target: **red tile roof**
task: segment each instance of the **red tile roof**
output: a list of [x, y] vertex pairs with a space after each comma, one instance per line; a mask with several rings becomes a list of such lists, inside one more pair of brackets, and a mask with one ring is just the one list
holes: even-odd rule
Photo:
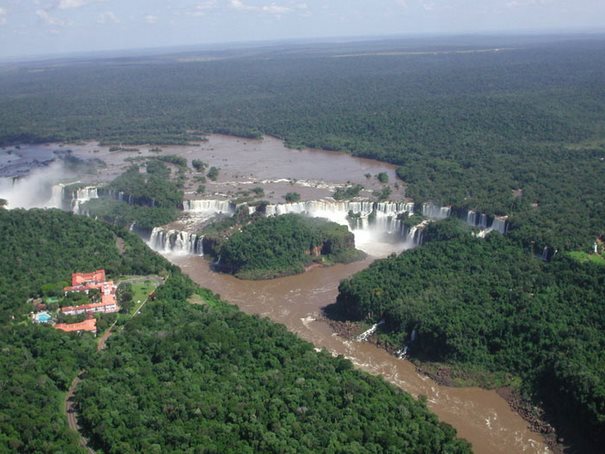
[[101, 282], [105, 281], [105, 270], [101, 269], [95, 271], [91, 273], [72, 273], [72, 286], [77, 286], [89, 282]]
[[108, 306], [114, 305], [118, 304], [116, 302], [115, 295], [102, 295], [102, 303], [97, 303], [87, 304], [76, 306], [67, 306], [62, 308], [61, 311], [64, 313], [72, 312], [73, 311], [82, 310], [86, 311]]

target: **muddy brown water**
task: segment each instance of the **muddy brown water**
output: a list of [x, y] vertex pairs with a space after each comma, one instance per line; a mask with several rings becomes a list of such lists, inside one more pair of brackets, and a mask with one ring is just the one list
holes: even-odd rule
[[[64, 145], [66, 149], [71, 149], [76, 156], [86, 159], [96, 158], [104, 161], [109, 166], [97, 176], [83, 177], [84, 181], [91, 183], [110, 180], [124, 171], [130, 165], [124, 160], [129, 158], [159, 156], [173, 154], [186, 158], [190, 164], [195, 158], [220, 169], [217, 181], [205, 181], [206, 192], [202, 197], [194, 193], [200, 183], [194, 180], [195, 174], [189, 174], [186, 198], [197, 198], [228, 197], [261, 185], [266, 193], [263, 198], [274, 202], [283, 201], [282, 195], [288, 192], [299, 192], [305, 201], [330, 196], [337, 185], [360, 184], [366, 188], [363, 194], [370, 196], [372, 191], [381, 190], [384, 186], [376, 179], [376, 175], [383, 172], [388, 174], [392, 200], [400, 200], [404, 197], [403, 185], [396, 187], [396, 166], [370, 159], [354, 158], [345, 153], [311, 149], [288, 149], [280, 139], [265, 136], [262, 140], [244, 139], [221, 135], [208, 135], [208, 141], [190, 145], [162, 146], [160, 153], [150, 151], [150, 146], [130, 147], [139, 151], [127, 151], [109, 152], [109, 148], [93, 143], [78, 145]], [[48, 145], [49, 150], [58, 146]]]
[[439, 418], [455, 427], [460, 437], [468, 439], [476, 453], [545, 453], [549, 452], [540, 435], [530, 431], [526, 422], [508, 406], [507, 402], [495, 392], [472, 387], [466, 388], [452, 388], [439, 385], [429, 378], [418, 373], [414, 365], [406, 360], [399, 359], [372, 344], [350, 341], [338, 336], [327, 322], [320, 318], [321, 308], [335, 301], [340, 281], [365, 268], [372, 262], [372, 258], [352, 264], [313, 269], [303, 274], [265, 281], [244, 281], [225, 274], [213, 273], [204, 258], [169, 254], [167, 258], [177, 265], [197, 283], [212, 290], [247, 313], [265, 316], [276, 322], [284, 324], [287, 328], [309, 342], [334, 354], [344, 355], [361, 369], [384, 378], [415, 396], [423, 395], [427, 396], [429, 408], [437, 414]]
[[[382, 377], [414, 395], [427, 395], [429, 407], [443, 420], [456, 428], [460, 436], [470, 441], [476, 453], [544, 453], [548, 451], [540, 435], [531, 432], [526, 424], [496, 392], [473, 388], [451, 388], [438, 385], [430, 378], [420, 375], [409, 361], [398, 359], [372, 344], [352, 342], [338, 336], [320, 316], [321, 308], [336, 301], [338, 282], [369, 266], [371, 258], [353, 264], [313, 269], [304, 274], [267, 281], [242, 281], [228, 275], [213, 273], [201, 257], [168, 255], [167, 257], [199, 284], [212, 290], [250, 314], [260, 314], [286, 326], [290, 330], [317, 347], [347, 357], [359, 368]], [[290, 150], [278, 139], [267, 137], [262, 140], [247, 140], [212, 134], [207, 142], [195, 145], [162, 147], [162, 154], [176, 154], [189, 160], [201, 159], [221, 169], [218, 182], [207, 182], [207, 198], [217, 195], [226, 197], [258, 185], [263, 186], [267, 199], [279, 202], [285, 192], [296, 191], [306, 200], [329, 196], [336, 186], [349, 182], [362, 184], [369, 191], [382, 189], [382, 185], [373, 176], [380, 172], [388, 173], [393, 194], [390, 199], [401, 200], [404, 188], [395, 188], [395, 166], [372, 160], [355, 158], [342, 153], [313, 150]], [[62, 145], [50, 144], [42, 147], [50, 156], [55, 148], [70, 148], [77, 157], [103, 159], [109, 166], [98, 175], [81, 177], [82, 181], [93, 184], [111, 180], [130, 165], [124, 160], [130, 157], [157, 155], [147, 146], [140, 146], [137, 152], [112, 152], [96, 143]], [[191, 175], [188, 188], [198, 187]], [[189, 193], [186, 198], [202, 198]]]

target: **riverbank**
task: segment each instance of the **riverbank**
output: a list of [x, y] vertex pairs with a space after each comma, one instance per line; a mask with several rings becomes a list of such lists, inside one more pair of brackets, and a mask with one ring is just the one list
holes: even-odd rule
[[[554, 454], [564, 454], [566, 447], [563, 439], [558, 436], [554, 427], [546, 420], [544, 410], [523, 397], [519, 391], [511, 386], [489, 386], [497, 380], [494, 374], [482, 373], [475, 371], [466, 371], [462, 368], [444, 363], [440, 363], [421, 361], [415, 358], [406, 357], [406, 359], [413, 363], [419, 373], [428, 377], [440, 386], [455, 388], [459, 388], [477, 386], [482, 389], [493, 390], [508, 403], [509, 407], [527, 423], [530, 431], [541, 436], [548, 447]], [[329, 309], [322, 313], [322, 317], [339, 336], [349, 341], [355, 341], [358, 336], [368, 328], [367, 324], [345, 320], [337, 320]], [[367, 338], [367, 342], [377, 346], [396, 357], [395, 349], [380, 341], [378, 336], [372, 334]]]

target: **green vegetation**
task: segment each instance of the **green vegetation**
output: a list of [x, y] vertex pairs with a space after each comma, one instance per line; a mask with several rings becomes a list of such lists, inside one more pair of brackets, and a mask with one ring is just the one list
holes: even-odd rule
[[287, 203], [294, 203], [300, 201], [301, 197], [299, 193], [295, 192], [288, 192], [283, 196]]
[[588, 253], [581, 251], [573, 251], [568, 253], [571, 258], [581, 263], [591, 263], [596, 265], [605, 266], [605, 256], [599, 255], [592, 253]]
[[260, 318], [247, 316], [221, 302], [209, 292], [200, 292], [199, 296], [206, 304], [190, 306], [184, 301], [196, 291], [190, 282], [180, 276], [173, 276], [158, 292], [156, 301], [146, 304], [145, 311], [109, 340], [109, 346], [90, 367], [78, 391], [77, 397], [83, 421], [95, 447], [104, 452], [186, 452], [200, 450], [207, 452], [316, 452], [324, 450], [339, 452], [471, 452], [466, 442], [453, 439], [454, 431], [429, 414], [422, 402], [417, 401], [378, 378], [356, 371], [348, 360], [314, 352], [312, 345], [302, 341], [281, 326]]
[[427, 228], [425, 235], [429, 242], [423, 247], [396, 257], [375, 262], [371, 267], [340, 284], [337, 308], [350, 319], [374, 321], [385, 319], [383, 339], [395, 349], [409, 343], [412, 331], [416, 330], [417, 338], [410, 346], [410, 353], [418, 359], [461, 364], [463, 369], [510, 373], [522, 377], [525, 392], [537, 401], [542, 401], [553, 416], [593, 442], [600, 443], [605, 430], [605, 335], [605, 268], [588, 263], [581, 263], [561, 255], [548, 264], [525, 253], [507, 238], [493, 234], [482, 240], [475, 238], [457, 222], [450, 220]]
[[213, 166], [212, 168], [211, 166], [206, 176], [206, 177], [212, 181], [216, 181], [218, 177], [219, 173], [219, 169], [218, 168]]
[[376, 177], [380, 183], [386, 184], [389, 182], [389, 178], [387, 173], [383, 172], [381, 172], [377, 174]]
[[180, 213], [178, 209], [174, 208], [165, 208], [130, 205], [127, 201], [115, 200], [108, 198], [100, 198], [98, 199], [92, 199], [81, 205], [81, 212], [98, 218], [109, 224], [126, 227], [136, 223], [137, 229], [151, 231], [154, 227], [172, 222], [176, 219]]
[[[0, 210], [0, 248], [8, 259], [0, 261], [0, 361], [1, 392], [0, 397], [0, 451], [4, 452], [81, 453], [75, 434], [68, 431], [65, 416], [62, 409], [64, 393], [78, 370], [88, 365], [94, 354], [95, 346], [92, 336], [68, 335], [44, 326], [35, 326], [24, 316], [34, 308], [25, 302], [27, 298], [39, 296], [41, 287], [48, 294], [54, 293], [53, 288], [44, 284], [55, 283], [54, 287], [68, 281], [72, 272], [104, 268], [113, 276], [125, 273], [161, 273], [175, 268], [153, 253], [138, 238], [119, 228], [114, 228], [84, 217], [78, 217], [56, 210]], [[116, 246], [118, 238], [123, 244], [123, 253]]]
[[351, 185], [344, 187], [337, 188], [332, 197], [336, 200], [346, 200], [354, 198], [358, 196], [360, 192], [363, 188], [363, 186], [359, 184]]
[[281, 216], [260, 219], [244, 227], [241, 231], [230, 236], [220, 247], [220, 269], [244, 279], [265, 279], [303, 272], [306, 265], [313, 263], [349, 262], [361, 258], [363, 254], [354, 249], [354, 237], [346, 227], [322, 219], [308, 218], [299, 215], [289, 214]]
[[[260, 48], [256, 59], [230, 50], [229, 58], [198, 62], [179, 62], [180, 55], [135, 60], [137, 64], [124, 64], [124, 59], [53, 64], [47, 71], [36, 71], [40, 64], [15, 64], [0, 74], [0, 144], [92, 139], [114, 144], [183, 143], [200, 138], [201, 132], [216, 132], [256, 138], [265, 133], [284, 138], [291, 147], [310, 146], [384, 160], [399, 165], [398, 175], [407, 183], [406, 194], [418, 202], [428, 201], [492, 214], [511, 215], [511, 232], [526, 248], [547, 246], [562, 251], [588, 248], [596, 236], [602, 234], [605, 215], [604, 138], [605, 99], [603, 39], [521, 38], [492, 37], [473, 41], [465, 39], [398, 41], [329, 45], [300, 49]], [[500, 52], [431, 53], [435, 50], [479, 49], [500, 48]]]
[[[148, 160], [144, 165], [144, 174], [139, 165], [133, 165], [125, 172], [113, 180], [104, 190], [100, 191], [101, 198], [88, 201], [81, 206], [81, 212], [98, 218], [110, 224], [125, 227], [136, 224], [137, 228], [144, 231], [149, 231], [154, 227], [172, 222], [177, 218], [180, 213], [179, 208], [182, 204], [183, 192], [178, 182], [184, 179], [183, 171], [186, 167], [186, 160], [176, 156], [168, 155]], [[163, 162], [176, 165], [179, 169], [176, 183], [172, 177], [172, 172]]]
[[[455, 431], [428, 412], [423, 402], [414, 399], [380, 379], [355, 370], [348, 360], [314, 352], [312, 346], [270, 321], [242, 314], [206, 290], [199, 289], [161, 257], [151, 252], [140, 239], [125, 230], [56, 210], [0, 210], [0, 248], [14, 259], [0, 262], [0, 378], [0, 452], [83, 453], [75, 433], [68, 430], [62, 403], [67, 389], [79, 370], [84, 370], [77, 392], [78, 410], [94, 447], [103, 452], [312, 452], [328, 448], [341, 452], [471, 452], [467, 442], [455, 439]], [[68, 279], [71, 272], [104, 267], [112, 275], [159, 273], [170, 276], [151, 301], [108, 340], [107, 349], [95, 353], [95, 339], [90, 335], [67, 334], [45, 326], [33, 325], [24, 315], [30, 310], [25, 298], [37, 295], [44, 283], [58, 283]], [[137, 300], [139, 293], [149, 290], [149, 281], [123, 287], [120, 298]], [[193, 306], [185, 302], [194, 294], [205, 304]], [[103, 320], [101, 328], [107, 327], [112, 320]]]
[[204, 172], [208, 165], [207, 163], [201, 160], [195, 159], [193, 160], [192, 161], [192, 167], [198, 172]]

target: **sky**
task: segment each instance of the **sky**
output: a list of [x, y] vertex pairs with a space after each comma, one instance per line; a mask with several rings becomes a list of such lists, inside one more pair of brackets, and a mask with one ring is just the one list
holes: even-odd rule
[[605, 0], [196, 0], [0, 0], [0, 58], [108, 50], [164, 47], [236, 42], [295, 39], [397, 35], [559, 31], [605, 31]]

